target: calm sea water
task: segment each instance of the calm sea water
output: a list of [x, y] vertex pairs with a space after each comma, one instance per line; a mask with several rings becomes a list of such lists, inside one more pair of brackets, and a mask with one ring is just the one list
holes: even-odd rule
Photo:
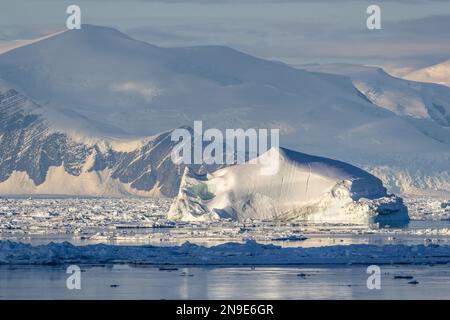
[[[367, 279], [366, 266], [306, 267], [261, 267], [251, 268], [247, 267], [227, 268], [223, 267], [181, 268], [177, 270], [165, 271], [155, 267], [136, 267], [128, 265], [106, 265], [102, 266], [81, 266], [81, 290], [67, 290], [66, 285], [66, 266], [0, 266], [0, 299], [450, 299], [450, 265], [423, 266], [397, 265], [381, 266], [381, 290], [368, 290], [366, 283]], [[408, 284], [412, 279], [393, 279], [397, 275], [408, 275], [417, 280], [419, 284]]]

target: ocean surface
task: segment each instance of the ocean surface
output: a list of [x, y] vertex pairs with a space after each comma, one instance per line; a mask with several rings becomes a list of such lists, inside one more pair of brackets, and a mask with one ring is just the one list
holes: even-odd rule
[[[165, 270], [154, 266], [148, 267], [125, 265], [81, 265], [81, 289], [69, 290], [66, 285], [67, 278], [71, 275], [66, 273], [67, 266], [0, 266], [0, 299], [450, 299], [450, 265], [381, 265], [381, 289], [367, 289], [367, 266], [287, 267], [214, 267], [176, 268], [176, 270]], [[399, 278], [407, 276], [411, 279]], [[417, 284], [410, 284], [415, 280]]]

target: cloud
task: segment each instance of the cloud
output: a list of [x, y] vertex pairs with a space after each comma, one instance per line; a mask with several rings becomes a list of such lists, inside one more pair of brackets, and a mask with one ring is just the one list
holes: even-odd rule
[[244, 51], [268, 58], [281, 60], [291, 63], [324, 62], [346, 62], [387, 65], [399, 68], [411, 67], [415, 68], [440, 62], [450, 58], [450, 41], [448, 41], [448, 30], [450, 30], [450, 15], [436, 15], [418, 19], [407, 19], [395, 22], [384, 22], [381, 30], [367, 30], [363, 19], [360, 24], [338, 25], [321, 21], [304, 23], [300, 22], [292, 22], [254, 25], [250, 28], [246, 26], [233, 26], [240, 37], [233, 37], [231, 32], [224, 34], [216, 33], [215, 39], [222, 39], [228, 44]]
[[309, 55], [316, 55], [332, 57], [387, 60], [408, 60], [410, 61], [417, 60], [437, 62], [450, 58], [450, 41], [448, 41], [448, 30], [450, 30], [450, 15], [436, 15], [418, 19], [409, 19], [398, 22], [383, 23], [383, 30], [371, 31], [367, 30], [340, 32], [336, 30], [325, 35], [310, 46]]
[[116, 84], [112, 87], [112, 91], [117, 92], [127, 93], [139, 96], [140, 97], [147, 101], [151, 101], [155, 97], [159, 96], [163, 91], [152, 84], [147, 82], [129, 81], [131, 82], [127, 82]]
[[[450, 26], [450, 2], [438, 0], [379, 0], [374, 2], [387, 5], [382, 10], [382, 30], [368, 31], [365, 26], [365, 5], [374, 1], [336, 0], [137, 0], [127, 2], [126, 7], [120, 0], [78, 0], [84, 10], [83, 17], [85, 23], [114, 27], [137, 39], [163, 46], [185, 46], [210, 44], [227, 45], [260, 57], [279, 60], [293, 64], [313, 62], [344, 62], [389, 65], [393, 68], [423, 67], [450, 58], [450, 42], [447, 37]], [[30, 39], [50, 33], [57, 27], [63, 28], [65, 19], [64, 5], [55, 9], [60, 0], [30, 1], [30, 10], [40, 13], [30, 16], [14, 15], [15, 10], [0, 10], [0, 48], [13, 45], [8, 40]], [[442, 15], [426, 16], [441, 11]], [[244, 4], [238, 7], [233, 4]]]

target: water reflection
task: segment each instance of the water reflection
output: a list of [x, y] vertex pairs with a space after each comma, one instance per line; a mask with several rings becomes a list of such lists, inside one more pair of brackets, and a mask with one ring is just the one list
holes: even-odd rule
[[[366, 266], [314, 267], [281, 267], [185, 268], [169, 271], [162, 271], [154, 267], [137, 267], [126, 265], [108, 265], [104, 266], [82, 266], [82, 290], [67, 290], [65, 284], [67, 277], [65, 266], [0, 266], [0, 299], [7, 299], [434, 299], [450, 299], [450, 269], [447, 265], [427, 266], [382, 266], [382, 290], [369, 290], [366, 286]], [[394, 279], [395, 274], [409, 274], [420, 283], [412, 286], [406, 279]]]

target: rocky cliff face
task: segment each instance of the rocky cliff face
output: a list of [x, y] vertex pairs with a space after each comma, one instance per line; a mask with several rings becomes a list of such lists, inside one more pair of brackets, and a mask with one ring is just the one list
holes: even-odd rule
[[[0, 185], [10, 179], [14, 172], [24, 172], [37, 188], [45, 182], [51, 167], [61, 167], [69, 176], [76, 177], [91, 173], [107, 171], [109, 180], [129, 186], [128, 192], [139, 194], [139, 191], [170, 197], [175, 196], [178, 192], [180, 180], [180, 175], [184, 170], [184, 165], [175, 165], [170, 158], [170, 154], [176, 142], [171, 141], [170, 132], [166, 132], [148, 139], [143, 145], [131, 151], [124, 151], [116, 150], [111, 146], [105, 147], [109, 142], [100, 140], [96, 143], [89, 144], [76, 141], [67, 134], [53, 130], [50, 124], [39, 113], [40, 107], [29, 100], [13, 89], [0, 93]], [[205, 170], [200, 166], [192, 166], [193, 170]], [[66, 184], [72, 184], [69, 179]]]

